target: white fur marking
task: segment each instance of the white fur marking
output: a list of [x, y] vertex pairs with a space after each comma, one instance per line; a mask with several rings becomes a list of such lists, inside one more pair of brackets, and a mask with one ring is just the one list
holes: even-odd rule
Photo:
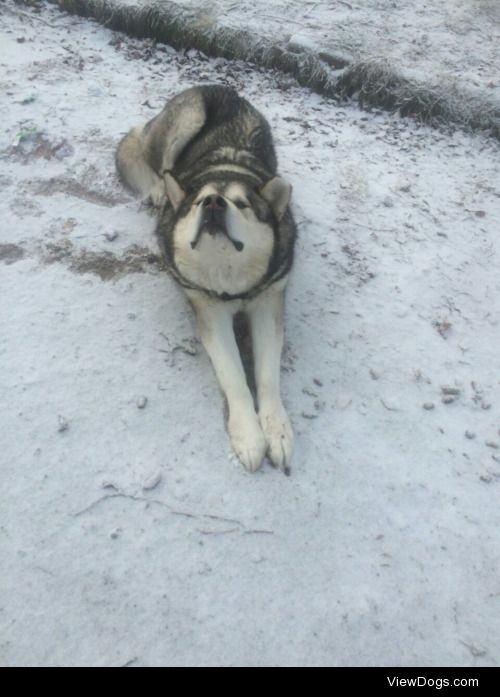
[[274, 465], [284, 469], [290, 464], [293, 446], [293, 433], [289, 418], [282, 403], [280, 393], [280, 364], [283, 341], [283, 289], [271, 287], [254, 301], [249, 309], [251, 321], [255, 371], [259, 408], [259, 417], [268, 447], [268, 455]]
[[200, 294], [191, 293], [191, 297], [196, 308], [201, 338], [213, 365], [218, 380], [228, 402], [229, 416], [227, 427], [233, 448], [241, 461], [248, 470], [253, 472], [261, 466], [266, 450], [266, 439], [259, 424], [259, 420], [253, 406], [253, 400], [249, 390], [234, 334], [232, 322], [233, 313], [227, 303], [211, 300]]
[[[201, 206], [195, 205], [184, 218], [177, 223], [174, 232], [174, 259], [177, 267], [184, 278], [195, 285], [219, 294], [227, 293], [232, 295], [246, 292], [257, 285], [267, 270], [274, 243], [273, 233], [270, 226], [257, 220], [254, 214], [248, 210], [240, 210], [231, 202], [231, 198], [245, 198], [244, 188], [235, 184], [227, 188], [227, 228], [232, 239], [241, 242], [244, 246], [241, 251], [236, 250], [234, 244], [223, 234], [210, 235], [203, 232], [194, 250], [191, 245], [196, 237], [202, 212]], [[201, 190], [197, 200], [202, 201], [204, 197], [217, 192], [214, 186], [208, 185]]]

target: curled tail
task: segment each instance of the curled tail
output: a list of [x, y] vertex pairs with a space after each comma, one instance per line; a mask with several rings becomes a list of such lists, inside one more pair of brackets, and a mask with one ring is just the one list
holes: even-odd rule
[[166, 200], [164, 172], [172, 170], [179, 155], [187, 144], [195, 138], [205, 124], [207, 116], [203, 90], [199, 88], [191, 88], [178, 95], [168, 102], [162, 111], [144, 126], [134, 128], [121, 140], [116, 153], [116, 166], [121, 179], [126, 186], [144, 198], [150, 197], [154, 204], [160, 206]]
[[122, 182], [135, 193], [145, 199], [149, 197], [155, 205], [159, 206], [163, 204], [166, 198], [164, 182], [147, 161], [146, 152], [147, 142], [144, 135], [144, 128], [138, 127], [132, 129], [121, 141], [116, 152], [115, 160], [118, 173]]

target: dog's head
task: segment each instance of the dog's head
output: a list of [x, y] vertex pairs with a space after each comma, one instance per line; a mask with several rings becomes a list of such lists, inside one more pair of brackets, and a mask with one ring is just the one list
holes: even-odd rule
[[171, 174], [165, 173], [164, 177], [167, 196], [175, 213], [172, 240], [174, 263], [183, 277], [194, 285], [219, 294], [237, 295], [248, 291], [257, 285], [267, 272], [273, 252], [278, 227], [290, 200], [291, 186], [280, 177], [275, 176], [262, 187], [256, 188], [240, 180], [207, 182], [197, 190], [186, 194]]

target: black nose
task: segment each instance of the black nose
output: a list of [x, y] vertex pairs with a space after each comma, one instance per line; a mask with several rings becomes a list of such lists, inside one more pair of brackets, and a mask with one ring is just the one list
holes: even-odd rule
[[227, 206], [225, 199], [218, 195], [214, 194], [206, 197], [203, 201], [203, 208], [220, 209], [225, 209]]

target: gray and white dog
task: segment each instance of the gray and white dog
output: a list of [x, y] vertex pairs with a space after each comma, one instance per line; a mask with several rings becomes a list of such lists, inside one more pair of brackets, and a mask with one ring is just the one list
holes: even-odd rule
[[[283, 320], [284, 292], [293, 257], [296, 228], [289, 206], [291, 187], [277, 172], [277, 161], [268, 122], [251, 104], [229, 88], [216, 85], [189, 88], [169, 101], [159, 115], [142, 127], [132, 129], [120, 143], [116, 156], [117, 168], [122, 180], [128, 187], [160, 208], [157, 232], [172, 275], [184, 289], [196, 312], [201, 339], [209, 355], [228, 404], [227, 427], [233, 448], [244, 466], [252, 472], [259, 468], [266, 454], [274, 465], [288, 473], [293, 441], [292, 428], [280, 396], [280, 360], [283, 343]], [[251, 332], [257, 403], [257, 412], [246, 378], [233, 327], [234, 316], [241, 311], [247, 315]]]

